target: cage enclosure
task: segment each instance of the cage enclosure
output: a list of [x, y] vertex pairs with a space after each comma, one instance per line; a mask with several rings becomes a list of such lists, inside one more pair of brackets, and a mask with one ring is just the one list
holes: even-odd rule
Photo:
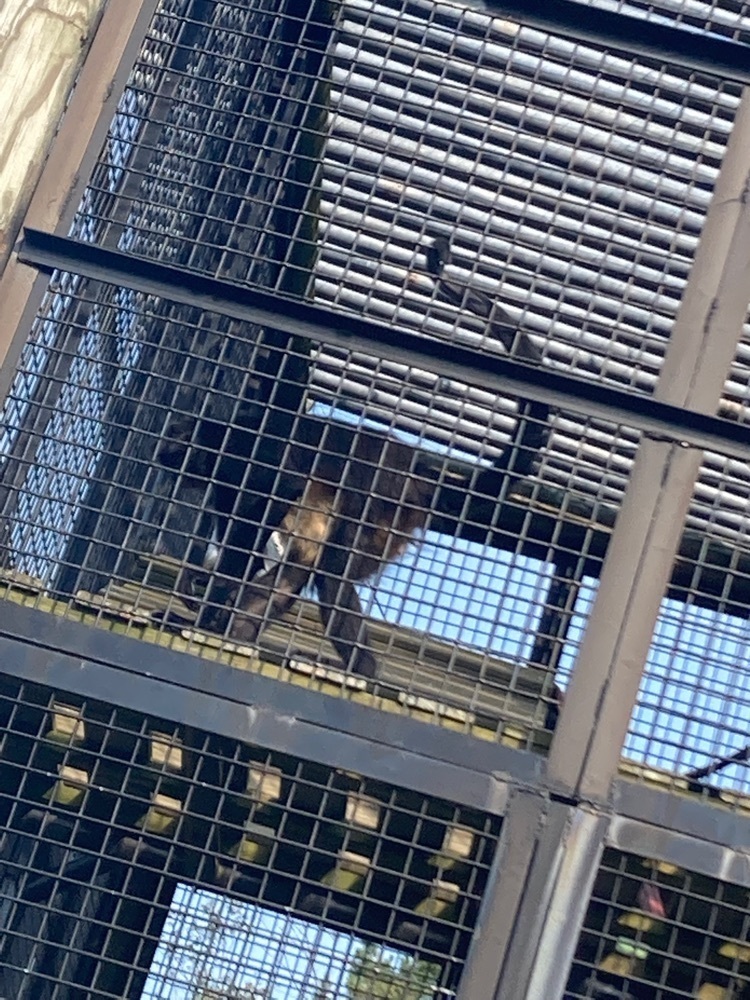
[[[1, 628], [2, 987], [20, 997], [160, 997], [346, 1000], [554, 996], [726, 1000], [746, 991], [743, 851], [747, 785], [748, 458], [747, 113], [742, 102], [750, 19], [746, 4], [475, 6], [417, 0], [306, 0], [302, 2], [144, 1], [137, 29], [111, 69], [113, 89], [54, 226], [27, 225], [3, 286], [24, 266], [38, 271], [2, 371]], [[58, 141], [74, 141], [76, 91]], [[638, 846], [659, 829], [651, 859]]]

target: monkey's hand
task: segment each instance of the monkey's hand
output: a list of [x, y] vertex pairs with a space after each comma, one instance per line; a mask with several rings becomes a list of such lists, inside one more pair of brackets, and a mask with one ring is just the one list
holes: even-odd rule
[[260, 629], [261, 622], [241, 613], [235, 613], [230, 630], [229, 637], [230, 641], [247, 645], [255, 645]]

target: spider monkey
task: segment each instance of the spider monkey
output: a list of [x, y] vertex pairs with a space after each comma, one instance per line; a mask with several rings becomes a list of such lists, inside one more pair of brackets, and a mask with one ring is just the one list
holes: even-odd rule
[[[440, 491], [440, 507], [459, 517], [465, 503], [468, 482], [449, 481], [409, 444], [377, 431], [305, 415], [299, 417], [279, 468], [264, 458], [262, 435], [239, 422], [230, 426], [206, 417], [177, 420], [170, 425], [157, 454], [162, 464], [182, 471], [186, 478], [212, 481], [211, 505], [223, 523], [223, 540], [217, 578], [240, 580], [219, 591], [218, 608], [199, 619], [200, 624], [224, 632], [228, 624], [231, 639], [253, 645], [267, 617], [276, 619], [289, 610], [311, 577], [318, 596], [321, 617], [333, 646], [345, 666], [358, 675], [374, 679], [377, 669], [355, 584], [373, 577], [385, 564], [401, 555], [417, 532], [423, 530]], [[474, 292], [467, 303], [465, 290], [440, 278], [449, 250], [447, 242], [438, 238], [427, 251], [427, 266], [444, 297], [467, 306], [495, 325], [505, 346], [528, 360], [539, 360], [539, 352], [527, 336], [497, 321], [492, 301], [484, 293]], [[516, 435], [516, 447], [527, 467], [546, 436], [547, 406], [528, 402], [522, 414], [546, 424], [524, 422], [525, 431]], [[501, 464], [479, 474], [475, 484], [478, 491], [498, 499], [504, 476]], [[278, 562], [263, 563], [269, 540], [276, 543]], [[515, 468], [517, 476], [528, 470]]]

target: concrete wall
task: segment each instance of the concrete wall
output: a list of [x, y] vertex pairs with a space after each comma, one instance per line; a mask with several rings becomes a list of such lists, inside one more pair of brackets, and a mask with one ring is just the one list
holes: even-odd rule
[[86, 53], [106, 0], [5, 0], [0, 6], [0, 118], [2, 124], [0, 131], [0, 272], [4, 266], [17, 237], [20, 224], [38, 179], [52, 139], [56, 131], [70, 92]]

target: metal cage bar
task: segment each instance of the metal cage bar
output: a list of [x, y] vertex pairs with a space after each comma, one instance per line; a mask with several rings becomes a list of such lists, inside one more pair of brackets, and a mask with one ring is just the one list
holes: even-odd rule
[[[25, 217], [25, 225], [53, 232], [70, 219], [75, 208], [75, 191], [92, 169], [96, 154], [125, 84], [145, 32], [157, 6], [157, 0], [108, 0], [59, 128], [55, 136]], [[0, 369], [6, 372], [17, 363], [20, 344], [17, 335], [18, 328], [41, 300], [44, 284], [37, 281], [35, 303], [29, 302], [38, 271], [21, 264], [15, 251], [6, 262], [0, 277], [0, 295], [5, 303], [0, 331]], [[14, 353], [8, 354], [15, 339]]]
[[[652, 613], [665, 590], [699, 461], [696, 449], [717, 449], [745, 461], [749, 454], [744, 427], [712, 416], [750, 285], [747, 206], [747, 100], [738, 117], [686, 297], [654, 399], [462, 347], [457, 342], [419, 337], [282, 297], [53, 235], [76, 206], [66, 192], [82, 190], [96, 151], [93, 138], [85, 155], [76, 141], [77, 112], [69, 114], [27, 221], [26, 239], [1, 285], [7, 324], [16, 328], [25, 303], [28, 319], [45, 283], [30, 291], [36, 268], [61, 268], [243, 320], [258, 321], [342, 350], [395, 358], [417, 370], [428, 356], [437, 370], [491, 389], [510, 389], [532, 400], [591, 412], [596, 419], [644, 432], [627, 497], [609, 545], [613, 516], [594, 523], [594, 505], [571, 508], [541, 490], [534, 494], [543, 512], [532, 515], [515, 494], [502, 510], [514, 510], [504, 530], [507, 546], [515, 530], [539, 560], [556, 556], [530, 659], [557, 667], [588, 574], [598, 575], [602, 553], [610, 548], [596, 606], [555, 736], [550, 767], [534, 755], [397, 716], [388, 717], [370, 701], [363, 705], [309, 691], [169, 649], [149, 646], [149, 663], [134, 662], [137, 640], [110, 635], [46, 611], [8, 604], [1, 629], [5, 673], [25, 685], [44, 680], [76, 704], [52, 702], [52, 738], [40, 728], [29, 742], [38, 707], [32, 696], [7, 695], [5, 704], [17, 746], [33, 745], [34, 764], [13, 761], [34, 809], [20, 817], [28, 801], [17, 804], [11, 862], [19, 886], [26, 881], [19, 871], [45, 840], [43, 822], [55, 822], [71, 842], [90, 817], [59, 813], [97, 791], [81, 764], [79, 700], [98, 699], [95, 727], [106, 709], [118, 721], [122, 709], [198, 729], [210, 718], [209, 740], [240, 740], [258, 754], [281, 754], [334, 769], [337, 777], [309, 782], [332, 796], [339, 782], [375, 781], [486, 813], [494, 838], [498, 818], [504, 821], [488, 885], [470, 901], [479, 918], [458, 921], [450, 972], [441, 981], [444, 995], [453, 996], [469, 930], [478, 928], [458, 994], [463, 999], [560, 997], [604, 844], [634, 851], [639, 841], [674, 863], [694, 849], [699, 869], [745, 884], [746, 831], [739, 811], [716, 824], [717, 806], [616, 778], [621, 740], [632, 704]], [[748, 80], [747, 45], [655, 24], [646, 31], [640, 19], [569, 3], [548, 6], [528, 2], [522, 5], [486, 4], [482, 8], [511, 15], [526, 23], [735, 79]], [[145, 816], [168, 825], [177, 816], [182, 833], [167, 845], [125, 859], [126, 870], [150, 872], [142, 896], [122, 890], [122, 900], [139, 911], [131, 926], [147, 926], [149, 893], [160, 916], [143, 940], [153, 948], [177, 891], [172, 864], [185, 844], [180, 837], [210, 824], [209, 808], [225, 795], [222, 768], [236, 763], [231, 754], [211, 749], [203, 787], [211, 801], [195, 810], [159, 800]], [[146, 16], [112, 1], [90, 69], [100, 94], [124, 73]], [[107, 996], [126, 980], [122, 948], [135, 947], [119, 922], [109, 942]], [[85, 135], [100, 135], [113, 108], [111, 99], [96, 114], [84, 73], [70, 108], [89, 100]], [[446, 876], [418, 904], [428, 919], [455, 904], [456, 886]], [[97, 877], [90, 878], [94, 936], [111, 918], [96, 907], [112, 861], [108, 854]], [[86, 883], [88, 859], [60, 860], [53, 877], [64, 883]], [[742, 608], [742, 598], [718, 572], [705, 597]], [[59, 773], [49, 800], [50, 743], [68, 741], [66, 771]], [[345, 881], [371, 868], [372, 855], [344, 858]], [[273, 837], [267, 830], [249, 830], [247, 851], [264, 851]], [[442, 842], [428, 863], [441, 872], [457, 862]], [[24, 888], [35, 905], [49, 875], [42, 867]], [[105, 46], [126, 53], [114, 75], [102, 70]], [[160, 757], [167, 793], [183, 780], [170, 773], [173, 757]], [[144, 798], [138, 784], [123, 786], [127, 808]], [[129, 722], [109, 721], [107, 733], [130, 733]], [[47, 988], [57, 973], [54, 954], [43, 976]], [[323, 829], [332, 818], [321, 805], [315, 817]], [[214, 859], [205, 842], [192, 860]], [[678, 588], [687, 568], [675, 567], [672, 586]], [[358, 922], [365, 909], [346, 900]], [[74, 910], [78, 897], [67, 888], [66, 903]], [[75, 976], [88, 975], [86, 953]], [[708, 283], [701, 261], [712, 256]], [[14, 924], [17, 939], [34, 937]], [[486, 541], [486, 522], [473, 525]], [[346, 844], [357, 843], [347, 828]]]
[[[573, 678], [567, 712], [563, 711], [550, 754], [550, 777], [553, 787], [587, 798], [605, 799], [614, 773], [657, 616], [679, 540], [679, 533], [700, 467], [701, 453], [647, 439], [642, 442], [607, 556], [595, 604]], [[747, 311], [747, 289], [750, 278], [750, 208], [746, 197], [750, 159], [750, 99], [746, 94], [739, 110], [707, 217], [702, 237], [657, 388], [658, 397], [709, 411], [716, 407]], [[582, 741], [581, 732], [593, 734]]]

